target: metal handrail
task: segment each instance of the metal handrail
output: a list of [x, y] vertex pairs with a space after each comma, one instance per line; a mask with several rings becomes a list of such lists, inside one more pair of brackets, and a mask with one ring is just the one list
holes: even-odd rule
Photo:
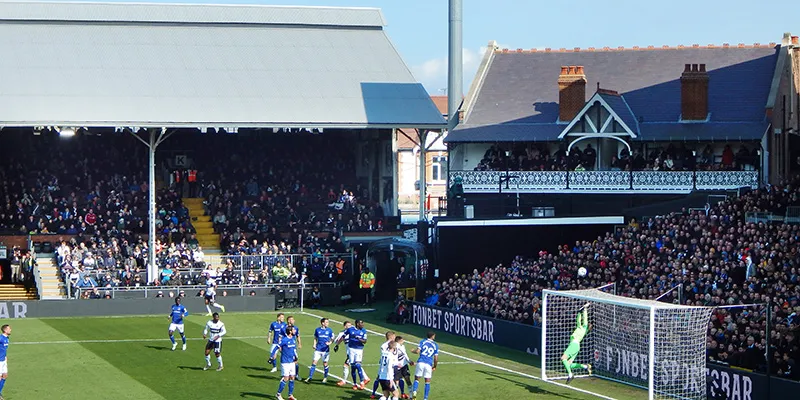
[[[188, 274], [194, 276], [210, 269], [217, 270], [221, 273], [226, 270], [228, 265], [232, 265], [234, 273], [243, 279], [241, 285], [253, 285], [246, 282], [248, 272], [252, 270], [259, 273], [266, 267], [268, 273], [267, 280], [270, 282], [254, 284], [256, 285], [275, 284], [287, 277], [275, 277], [273, 268], [279, 264], [296, 269], [300, 275], [310, 275], [310, 264], [308, 271], [302, 270], [301, 266], [304, 258], [313, 263], [314, 259], [321, 258], [324, 266], [331, 262], [344, 261], [345, 265], [341, 274], [337, 271], [333, 271], [336, 281], [346, 280], [352, 277], [355, 271], [355, 256], [353, 252], [347, 253], [334, 253], [317, 255], [311, 254], [252, 255], [231, 255], [219, 256], [222, 265], [213, 266], [170, 269], [173, 275], [169, 282], [174, 281], [176, 276]], [[73, 296], [72, 283], [66, 275], [60, 265], [59, 272], [64, 278], [67, 288], [68, 298]], [[96, 278], [100, 277], [100, 272], [90, 271], [89, 276]], [[165, 285], [159, 285], [156, 287], [181, 287], [180, 283], [176, 285], [169, 284]], [[118, 273], [121, 269], [106, 269], [102, 272]], [[145, 279], [140, 287], [152, 284]], [[147, 274], [143, 271], [133, 275], [145, 276]], [[323, 274], [319, 279], [325, 279]]]
[[[165, 293], [174, 292], [176, 297], [181, 292], [199, 291], [207, 289], [205, 285], [186, 285], [184, 286], [130, 286], [102, 287], [100, 286], [84, 289], [88, 291], [97, 290], [103, 296], [110, 295], [112, 299], [117, 298], [118, 293], [141, 293], [142, 298], [156, 297], [159, 292]], [[303, 279], [301, 282], [261, 284], [251, 285], [242, 284], [236, 285], [218, 285], [216, 289], [218, 297], [222, 297], [221, 292], [228, 291], [239, 291], [239, 296], [245, 296], [245, 291], [256, 290], [284, 290], [294, 288], [332, 287], [343, 286], [344, 282], [307, 283]], [[81, 299], [79, 296], [73, 300]]]

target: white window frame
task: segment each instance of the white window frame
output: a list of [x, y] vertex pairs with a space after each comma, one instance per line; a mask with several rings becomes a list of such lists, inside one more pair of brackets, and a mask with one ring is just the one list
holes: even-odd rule
[[[431, 158], [431, 181], [439, 183], [446, 181], [446, 171], [445, 171], [447, 160], [447, 155], [438, 155]], [[438, 170], [438, 178], [436, 178], [437, 172]]]

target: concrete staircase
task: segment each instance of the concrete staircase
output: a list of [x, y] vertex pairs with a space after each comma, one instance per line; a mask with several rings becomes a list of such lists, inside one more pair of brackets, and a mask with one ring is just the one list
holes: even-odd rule
[[35, 287], [27, 290], [23, 284], [2, 284], [0, 287], [0, 301], [17, 300], [36, 300], [39, 298]]
[[59, 272], [56, 257], [52, 254], [37, 254], [36, 262], [37, 261], [41, 285], [39, 292], [42, 299], [62, 299], [66, 297], [66, 288], [64, 282], [62, 282]]
[[205, 215], [205, 210], [203, 204], [204, 198], [183, 198], [183, 203], [189, 211], [192, 224], [196, 230], [198, 241], [205, 254], [214, 253], [219, 253], [220, 247], [220, 236], [213, 231], [213, 224], [210, 216]]

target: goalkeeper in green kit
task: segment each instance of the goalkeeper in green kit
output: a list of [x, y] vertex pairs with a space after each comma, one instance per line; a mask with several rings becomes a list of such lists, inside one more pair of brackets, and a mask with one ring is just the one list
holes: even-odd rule
[[588, 302], [582, 307], [582, 311], [579, 310], [576, 320], [576, 327], [571, 336], [570, 344], [564, 352], [561, 358], [562, 362], [568, 373], [567, 383], [570, 383], [573, 378], [573, 374], [572, 370], [575, 368], [582, 368], [587, 370], [590, 376], [592, 373], [592, 368], [591, 364], [583, 364], [573, 363], [580, 351], [580, 344], [590, 329], [590, 325], [588, 321], [588, 308], [590, 304]]

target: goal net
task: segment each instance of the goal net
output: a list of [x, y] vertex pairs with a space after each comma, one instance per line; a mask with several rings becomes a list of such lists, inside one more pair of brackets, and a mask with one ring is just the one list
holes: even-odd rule
[[571, 337], [578, 323], [577, 317], [585, 304], [589, 303], [587, 310], [589, 331], [581, 342], [577, 356], [571, 364], [574, 378], [590, 375], [583, 365], [591, 364], [593, 376], [648, 389], [648, 399], [706, 399], [705, 357], [707, 329], [712, 309], [705, 307], [692, 307], [619, 296], [596, 289], [569, 291], [557, 291], [545, 290], [543, 294], [542, 378], [546, 380], [567, 379], [569, 375], [561, 356], [570, 345]]

